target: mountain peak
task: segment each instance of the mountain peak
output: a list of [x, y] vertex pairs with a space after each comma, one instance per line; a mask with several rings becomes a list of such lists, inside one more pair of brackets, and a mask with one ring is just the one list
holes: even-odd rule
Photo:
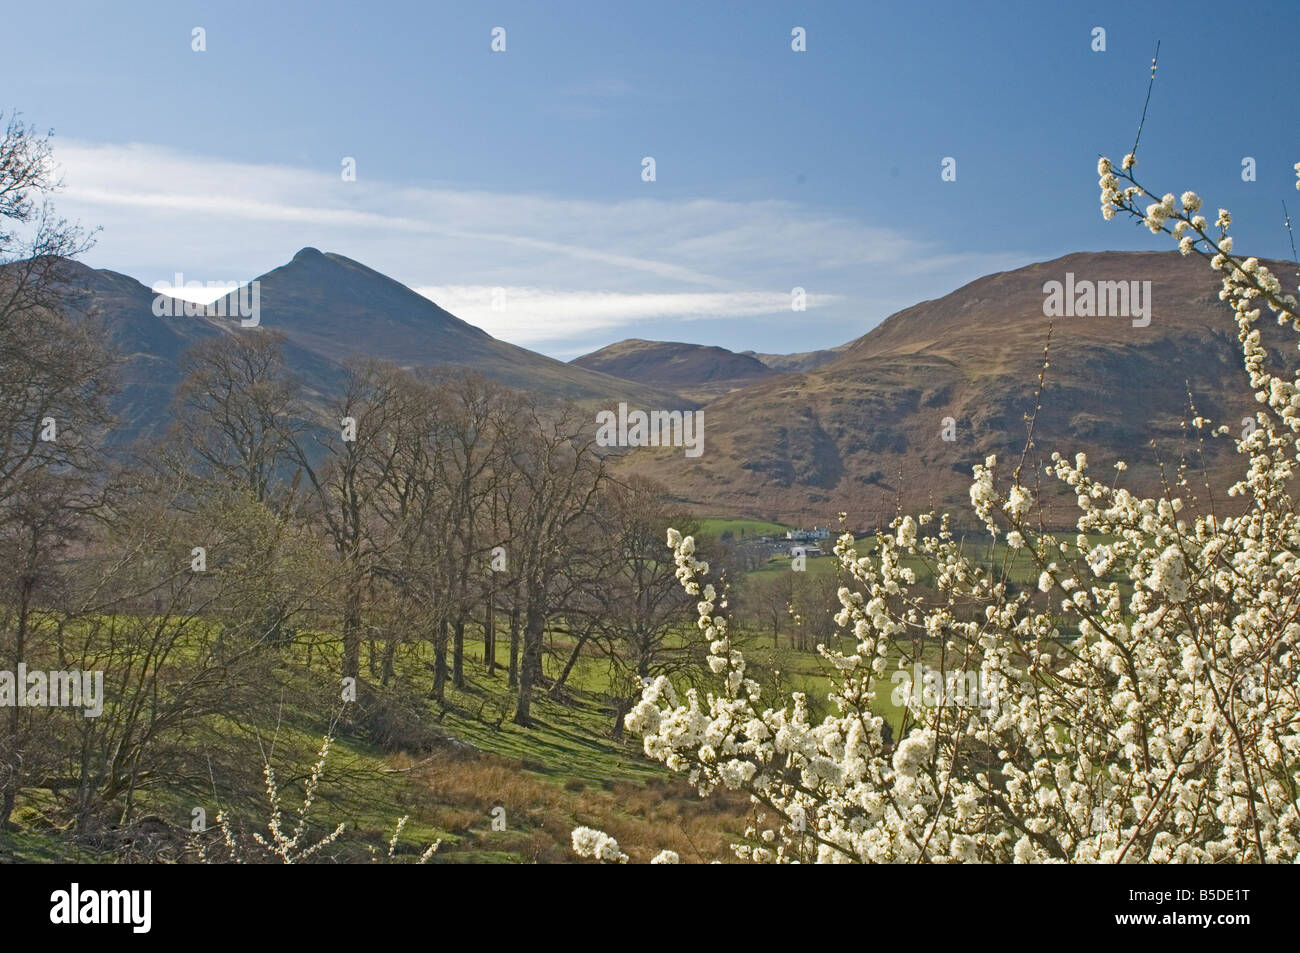
[[[497, 339], [461, 319], [399, 281], [343, 255], [309, 246], [300, 249], [290, 261], [260, 276], [260, 326], [284, 332], [301, 366], [306, 366], [322, 394], [332, 386], [334, 368], [351, 356], [373, 357], [402, 366], [463, 367], [512, 386], [565, 398], [606, 400], [621, 395], [663, 407], [694, 406], [693, 402], [661, 387], [639, 385], [629, 392], [627, 383], [573, 367]], [[232, 304], [226, 314], [238, 313]]]
[[570, 364], [649, 386], [670, 387], [679, 393], [694, 399], [706, 400], [723, 394], [755, 379], [777, 373], [758, 360], [718, 346], [675, 342], [663, 342], [629, 338], [574, 359]]

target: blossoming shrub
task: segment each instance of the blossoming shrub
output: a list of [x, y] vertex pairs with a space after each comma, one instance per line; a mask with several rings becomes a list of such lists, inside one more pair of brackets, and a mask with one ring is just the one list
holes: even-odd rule
[[[216, 817], [222, 848], [228, 856], [223, 860], [210, 849], [214, 845], [196, 837], [198, 859], [204, 863], [232, 862], [237, 864], [266, 862], [287, 864], [300, 864], [308, 862], [335, 843], [343, 833], [346, 825], [340, 822], [331, 832], [315, 842], [304, 842], [312, 809], [334, 737], [327, 733], [305, 784], [302, 802], [291, 821], [293, 832], [287, 831], [285, 814], [274, 770], [269, 760], [264, 761], [263, 773], [270, 812], [267, 828], [268, 836], [255, 831], [252, 836], [258, 850], [249, 851], [240, 843], [231, 817], [223, 808]], [[399, 818], [388, 844], [387, 861], [394, 861], [399, 839], [409, 819], [408, 815]], [[418, 857], [417, 864], [427, 863], [443, 842], [439, 839], [427, 847]], [[377, 854], [371, 849], [372, 859], [378, 860]]]
[[[1260, 405], [1256, 428], [1235, 443], [1246, 465], [1232, 515], [1188, 512], [1185, 478], [1150, 500], [1094, 476], [1085, 458], [1053, 455], [1049, 473], [1075, 491], [1079, 512], [1076, 538], [1063, 540], [1034, 527], [1034, 497], [1015, 472], [1001, 489], [996, 459], [976, 467], [969, 499], [987, 531], [1038, 567], [1038, 593], [1009, 586], [1006, 570], [972, 560], [941, 515], [902, 516], [869, 556], [857, 555], [847, 534], [835, 546], [845, 580], [837, 623], [851, 648], [818, 647], [839, 679], [829, 697], [837, 713], [813, 724], [803, 695], [778, 708], [766, 703], [729, 636], [726, 596], [711, 585], [691, 539], [670, 531], [679, 580], [698, 600], [698, 621], [718, 681], [713, 691], [679, 694], [665, 677], [650, 682], [625, 724], [643, 737], [645, 754], [686, 775], [703, 795], [720, 785], [747, 792], [762, 812], [737, 856], [759, 862], [1293, 862], [1300, 854], [1300, 654], [1300, 524], [1289, 485], [1300, 459], [1300, 376], [1281, 377], [1268, 369], [1257, 323], [1263, 311], [1296, 330], [1295, 300], [1256, 258], [1234, 259], [1226, 210], [1211, 229], [1193, 192], [1156, 198], [1135, 181], [1132, 154], [1117, 172], [1106, 158], [1099, 163], [1103, 215], [1123, 212], [1178, 240], [1182, 254], [1201, 253], [1224, 275], [1221, 296], [1234, 310], [1249, 383]], [[899, 664], [897, 645], [921, 640], [943, 670], [978, 671], [980, 682], [1000, 686], [993, 706], [922, 705], [912, 693], [899, 737], [891, 740], [873, 702]], [[574, 849], [582, 855], [625, 862], [617, 843], [594, 830], [574, 831]], [[919, 560], [932, 574], [940, 599], [921, 600], [912, 568]], [[1222, 440], [1228, 431], [1198, 417], [1194, 426]]]

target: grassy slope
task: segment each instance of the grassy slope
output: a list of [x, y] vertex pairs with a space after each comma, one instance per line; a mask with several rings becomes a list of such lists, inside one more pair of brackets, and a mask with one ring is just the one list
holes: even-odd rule
[[735, 541], [764, 536], [783, 536], [791, 527], [781, 524], [766, 521], [750, 519], [735, 519], [711, 518], [699, 520], [700, 535], [720, 537], [729, 531]]
[[[513, 696], [506, 679], [508, 644], [499, 647], [497, 675], [487, 676], [481, 641], [466, 639], [466, 687], [450, 686], [445, 710], [423, 697], [428, 685], [426, 652], [407, 656], [397, 675], [419, 725], [403, 735], [416, 744], [383, 748], [367, 741], [360, 725], [338, 731], [309, 828], [321, 834], [343, 821], [346, 831], [327, 857], [362, 862], [384, 853], [399, 817], [410, 815], [394, 854], [410, 859], [437, 838], [444, 842], [432, 862], [550, 862], [572, 860], [568, 834], [579, 824], [598, 826], [615, 834], [633, 858], [644, 861], [662, 848], [676, 849], [686, 860], [727, 859], [727, 844], [739, 836], [749, 806], [736, 797], [704, 801], [661, 766], [644, 758], [635, 739], [612, 740], [613, 710], [599, 691], [608, 685], [600, 660], [582, 660], [561, 702], [540, 694], [534, 705], [535, 727], [527, 730], [512, 723]], [[215, 763], [216, 790], [196, 793], [160, 787], [137, 795], [138, 816], [154, 816], [175, 831], [188, 829], [194, 807], [203, 807], [210, 827], [223, 806], [237, 816], [241, 842], [251, 847], [253, 831], [263, 832], [269, 813], [261, 770], [264, 752], [270, 752], [286, 816], [295, 813], [327, 724], [318, 714], [338, 660], [318, 647], [310, 660], [301, 648], [280, 661], [281, 703], [239, 720], [215, 719], [192, 742], [197, 752]], [[112, 858], [59, 835], [39, 798], [21, 801], [15, 816], [19, 832], [0, 836], [0, 862], [97, 862]], [[546, 661], [548, 674], [557, 674], [569, 648], [558, 639]]]
[[[644, 860], [664, 846], [692, 859], [727, 858], [726, 846], [743, 829], [748, 806], [736, 797], [701, 802], [682, 781], [643, 757], [635, 738], [616, 742], [611, 736], [613, 711], [608, 699], [609, 665], [601, 658], [582, 657], [561, 700], [539, 695], [532, 730], [513, 724], [514, 697], [507, 683], [508, 643], [499, 636], [496, 675], [487, 675], [481, 642], [466, 633], [466, 686], [450, 686], [445, 710], [426, 698], [431, 663], [427, 645], [402, 656], [397, 673], [407, 726], [386, 748], [367, 741], [365, 725], [352, 725], [338, 732], [313, 820], [322, 831], [342, 821], [348, 826], [333, 856], [349, 860], [368, 860], [373, 849], [383, 854], [398, 817], [410, 815], [396, 853], [416, 854], [436, 838], [444, 842], [434, 862], [515, 862], [568, 860], [568, 832], [579, 823], [613, 832], [633, 857]], [[247, 843], [252, 830], [264, 829], [268, 812], [261, 774], [263, 752], [271, 751], [286, 811], [294, 811], [327, 723], [319, 713], [332, 710], [338, 663], [336, 644], [325, 637], [309, 651], [304, 645], [280, 657], [276, 676], [281, 697], [238, 720], [214, 720], [191, 744], [215, 765], [216, 790], [182, 792], [161, 788], [141, 792], [140, 813], [155, 815], [174, 828], [187, 829], [194, 807], [203, 807], [211, 825], [220, 807], [234, 808]], [[786, 634], [774, 643], [769, 633], [751, 633], [744, 639], [746, 656], [762, 671], [780, 671], [779, 693], [805, 692], [818, 715], [826, 713], [833, 672], [816, 653], [794, 651]], [[21, 832], [0, 837], [0, 859], [94, 861], [96, 852], [72, 844], [51, 827], [42, 803], [28, 799], [15, 815]], [[571, 646], [556, 634], [546, 658], [547, 675], [557, 675]], [[878, 692], [875, 710], [897, 729], [903, 715], [885, 690]], [[1011, 579], [1030, 585], [1038, 575], [1021, 552], [1011, 562]], [[810, 575], [834, 574], [839, 563], [831, 556], [807, 561]], [[790, 571], [788, 558], [775, 557], [755, 573], [760, 577]], [[775, 525], [744, 520], [746, 534], [775, 532]], [[736, 521], [710, 520], [708, 530], [741, 529]], [[1010, 554], [1001, 546], [979, 557], [999, 563]], [[503, 808], [505, 830], [494, 830], [493, 814]], [[873, 550], [875, 540], [863, 539], [855, 547], [861, 554]], [[697, 635], [685, 619], [680, 638]]]

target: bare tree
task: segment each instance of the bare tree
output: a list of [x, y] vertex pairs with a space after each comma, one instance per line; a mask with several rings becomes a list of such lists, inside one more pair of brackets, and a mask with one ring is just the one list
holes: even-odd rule
[[742, 591], [740, 604], [746, 617], [770, 628], [775, 643], [789, 622], [794, 596], [794, 573], [790, 571], [781, 571], [766, 577], [754, 577], [747, 580]]
[[596, 452], [594, 428], [588, 416], [571, 406], [550, 414], [530, 405], [512, 435], [512, 476], [519, 481], [522, 502], [512, 534], [512, 553], [519, 566], [519, 604], [523, 616], [522, 645], [515, 723], [531, 728], [533, 693], [542, 679], [543, 644], [548, 623], [553, 614], [559, 614], [575, 590], [565, 581], [571, 574], [572, 552], [577, 549], [605, 479], [606, 463]]
[[406, 443], [405, 433], [415, 418], [409, 411], [414, 393], [405, 374], [390, 365], [375, 361], [348, 363], [344, 395], [335, 403], [332, 418], [312, 434], [313, 440], [299, 438], [294, 441], [293, 459], [305, 475], [314, 500], [309, 514], [326, 534], [340, 562], [341, 594], [342, 678], [359, 678], [363, 623], [362, 613], [367, 590], [373, 580], [382, 543], [374, 532], [379, 522], [378, 505], [389, 485]]
[[169, 439], [181, 443], [199, 460], [206, 476], [242, 490], [259, 503], [267, 500], [274, 479], [281, 471], [302, 428], [302, 410], [297, 399], [298, 386], [285, 366], [282, 333], [259, 328], [223, 334], [194, 346], [182, 357], [183, 378], [174, 397], [175, 419]]
[[[663, 486], [643, 477], [633, 477], [625, 483], [609, 482], [600, 504], [598, 522], [604, 537], [603, 557], [584, 603], [600, 643], [616, 668], [615, 681], [632, 689], [626, 694], [616, 693], [614, 733], [621, 734], [622, 718], [646, 679], [659, 675], [680, 675], [705, 662], [695, 640], [674, 638], [689, 602], [676, 577], [676, 567], [668, 555], [665, 543], [670, 525], [688, 534], [697, 531], [696, 523], [673, 508]], [[578, 646], [560, 678], [566, 677], [577, 657]]]
[[[56, 560], [64, 545], [78, 534], [84, 514], [95, 504], [95, 480], [102, 465], [98, 449], [107, 420], [106, 399], [111, 391], [114, 360], [98, 343], [100, 333], [89, 318], [74, 320], [64, 313], [63, 305], [71, 258], [90, 248], [91, 238], [55, 214], [50, 198], [59, 186], [51, 173], [51, 143], [14, 116], [0, 115], [0, 326], [0, 538], [2, 548], [0, 654], [17, 669], [32, 652], [34, 610], [55, 598]], [[7, 713], [0, 736], [0, 831], [7, 827], [19, 789], [37, 769], [44, 752], [17, 705]]]
[[431, 529], [440, 535], [450, 611], [440, 630], [435, 658], [434, 696], [443, 701], [446, 677], [446, 629], [449, 624], [453, 638], [451, 676], [456, 687], [464, 687], [464, 635], [474, 607], [482, 601], [487, 577], [484, 570], [487, 555], [497, 543], [489, 514], [496, 481], [509, 467], [508, 449], [499, 426], [516, 404], [502, 388], [477, 375], [459, 375], [437, 385], [433, 434], [443, 450], [430, 458], [435, 462], [433, 476], [445, 492], [446, 508], [442, 519]]

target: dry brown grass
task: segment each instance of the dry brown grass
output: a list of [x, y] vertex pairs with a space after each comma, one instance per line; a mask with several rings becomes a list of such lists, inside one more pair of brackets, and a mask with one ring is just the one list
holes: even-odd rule
[[[1172, 252], [1081, 253], [980, 279], [950, 294], [896, 313], [829, 362], [808, 373], [760, 378], [705, 405], [705, 454], [687, 459], [675, 448], [642, 448], [618, 458], [620, 469], [660, 479], [704, 516], [752, 517], [796, 524], [831, 523], [844, 510], [855, 528], [881, 526], [899, 511], [949, 510], [970, 524], [968, 494], [972, 465], [992, 454], [1012, 464], [1021, 457], [1051, 324], [1051, 358], [1029, 462], [1031, 478], [1057, 449], [1068, 457], [1085, 450], [1099, 473], [1121, 458], [1129, 464], [1122, 485], [1141, 496], [1161, 493], [1159, 460], [1174, 468], [1184, 453], [1199, 471], [1198, 443], [1184, 432], [1190, 386], [1200, 415], [1232, 425], [1256, 411], [1248, 390], [1242, 394], [1241, 357], [1230, 312], [1217, 298], [1219, 279], [1197, 259]], [[1128, 318], [1044, 318], [1042, 285], [1071, 272], [1083, 280], [1151, 280], [1154, 317], [1148, 328], [1133, 328]], [[1078, 516], [1074, 493], [1044, 479], [1047, 526], [1072, 527]], [[1237, 479], [1230, 441], [1206, 441], [1206, 463], [1215, 481]], [[1285, 361], [1286, 341], [1276, 335], [1264, 342]], [[955, 441], [940, 438], [947, 416], [955, 420]], [[1266, 262], [1280, 274], [1286, 263]]]
[[[446, 752], [418, 762], [402, 754], [391, 759], [394, 769], [409, 770], [417, 786], [428, 793], [429, 801], [418, 808], [424, 819], [456, 836], [456, 843], [444, 845], [437, 858], [445, 862], [480, 859], [484, 851], [514, 855], [526, 862], [553, 863], [578, 861], [569, 846], [572, 828], [582, 825], [600, 828], [615, 837], [635, 863], [645, 863], [662, 849], [676, 850], [683, 862], [703, 863], [732, 860], [729, 845], [739, 839], [753, 810], [744, 796], [721, 792], [702, 800], [682, 779], [652, 780], [644, 784], [621, 782], [600, 786], [553, 778], [526, 769], [521, 761], [495, 755]], [[505, 809], [506, 831], [492, 831], [491, 813], [498, 807]]]

